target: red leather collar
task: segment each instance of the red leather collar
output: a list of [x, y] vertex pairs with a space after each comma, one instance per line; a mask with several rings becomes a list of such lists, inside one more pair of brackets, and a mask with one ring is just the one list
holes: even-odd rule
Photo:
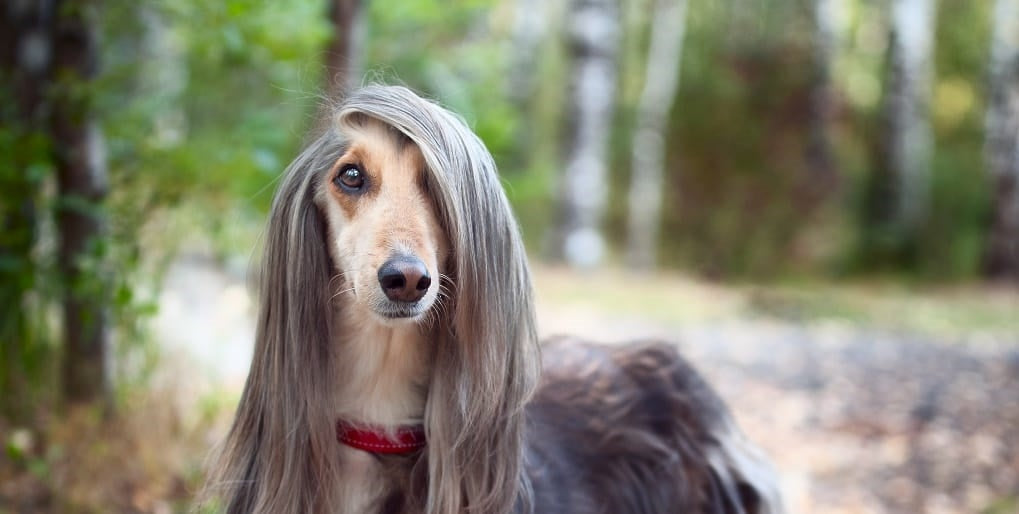
[[395, 439], [391, 438], [385, 431], [377, 428], [356, 428], [341, 421], [337, 421], [336, 430], [338, 441], [348, 446], [365, 451], [378, 454], [407, 454], [415, 452], [423, 448], [426, 444], [425, 433], [423, 425], [401, 426], [395, 432]]

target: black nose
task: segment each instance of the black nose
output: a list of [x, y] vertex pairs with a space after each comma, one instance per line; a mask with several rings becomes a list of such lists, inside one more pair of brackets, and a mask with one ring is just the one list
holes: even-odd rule
[[424, 295], [431, 283], [427, 268], [421, 260], [414, 256], [408, 255], [401, 255], [389, 259], [378, 269], [378, 278], [380, 286], [388, 298], [393, 301], [410, 303], [420, 300]]

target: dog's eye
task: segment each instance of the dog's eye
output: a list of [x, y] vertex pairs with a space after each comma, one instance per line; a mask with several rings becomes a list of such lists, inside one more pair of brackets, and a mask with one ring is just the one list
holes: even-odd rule
[[359, 191], [364, 185], [364, 176], [360, 169], [355, 165], [350, 164], [343, 167], [334, 179], [334, 183], [343, 190], [352, 191]]

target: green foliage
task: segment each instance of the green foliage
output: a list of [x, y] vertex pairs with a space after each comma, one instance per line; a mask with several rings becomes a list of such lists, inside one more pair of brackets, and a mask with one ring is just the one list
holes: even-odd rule
[[118, 56], [110, 66], [115, 95], [108, 97], [111, 163], [118, 185], [130, 189], [139, 212], [182, 204], [206, 210], [211, 218], [233, 209], [265, 210], [272, 196], [265, 189], [282, 170], [304, 132], [316, 100], [321, 69], [317, 57], [328, 34], [319, 2], [272, 3], [248, 1], [211, 2], [163, 2], [139, 6], [125, 4], [119, 14], [127, 23], [110, 23], [110, 53]]
[[416, 0], [394, 4], [370, 1], [367, 6], [367, 23], [371, 37], [366, 41], [364, 65], [368, 81], [379, 80], [388, 83], [401, 83], [439, 101], [465, 118], [500, 163], [509, 158], [516, 135], [522, 121], [506, 98], [504, 80], [506, 67], [504, 37], [490, 21], [492, 2], [484, 0], [450, 3], [433, 0]]
[[52, 376], [53, 339], [47, 318], [47, 309], [54, 292], [52, 259], [40, 258], [36, 251], [40, 228], [38, 224], [43, 196], [39, 193], [52, 170], [50, 142], [44, 131], [18, 111], [8, 70], [0, 70], [0, 129], [0, 312], [0, 386], [5, 392], [0, 403], [0, 414], [19, 421], [30, 416], [33, 404], [43, 399], [48, 390], [45, 385]]
[[[182, 244], [207, 244], [222, 256], [250, 252], [258, 222], [268, 208], [274, 183], [304, 136], [320, 102], [321, 50], [330, 33], [321, 2], [305, 1], [280, 3], [237, 0], [222, 2], [156, 1], [142, 3], [123, 1], [107, 3], [104, 19], [104, 72], [100, 80], [98, 110], [106, 131], [112, 192], [105, 206], [109, 213], [111, 237], [105, 257], [116, 266], [111, 291], [117, 324], [116, 351], [117, 401], [123, 404], [138, 385], [144, 383], [154, 370], [160, 349], [151, 344], [145, 320], [157, 310], [155, 299], [165, 267]], [[234, 234], [246, 233], [239, 245]]]
[[935, 141], [931, 195], [931, 214], [921, 241], [921, 258], [915, 267], [924, 277], [937, 280], [970, 278], [978, 274], [983, 256], [990, 200], [989, 184], [983, 153], [987, 85], [986, 72], [989, 54], [991, 3], [960, 0], [946, 0], [938, 3], [937, 46], [935, 57], [936, 76], [932, 98], [932, 119]]
[[787, 3], [744, 5], [691, 3], [679, 93], [672, 115], [672, 129], [667, 164], [669, 171], [665, 200], [662, 239], [664, 262], [690, 267], [708, 275], [770, 275], [802, 264], [788, 260], [797, 237], [812, 220], [803, 216], [800, 191], [811, 176], [805, 160], [811, 55], [807, 13]]

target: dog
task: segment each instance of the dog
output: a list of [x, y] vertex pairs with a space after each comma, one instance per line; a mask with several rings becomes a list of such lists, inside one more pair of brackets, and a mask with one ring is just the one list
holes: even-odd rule
[[329, 123], [284, 172], [271, 208], [259, 278], [259, 309], [254, 357], [232, 428], [221, 448], [207, 484], [207, 505], [229, 513], [416, 513], [439, 514], [568, 513], [572, 514], [677, 513], [772, 514], [782, 512], [774, 474], [762, 454], [743, 437], [722, 401], [669, 344], [651, 342], [606, 347], [560, 337], [539, 347], [528, 264], [519, 231], [489, 151], [460, 117], [402, 86], [369, 85], [353, 92], [332, 109]]

